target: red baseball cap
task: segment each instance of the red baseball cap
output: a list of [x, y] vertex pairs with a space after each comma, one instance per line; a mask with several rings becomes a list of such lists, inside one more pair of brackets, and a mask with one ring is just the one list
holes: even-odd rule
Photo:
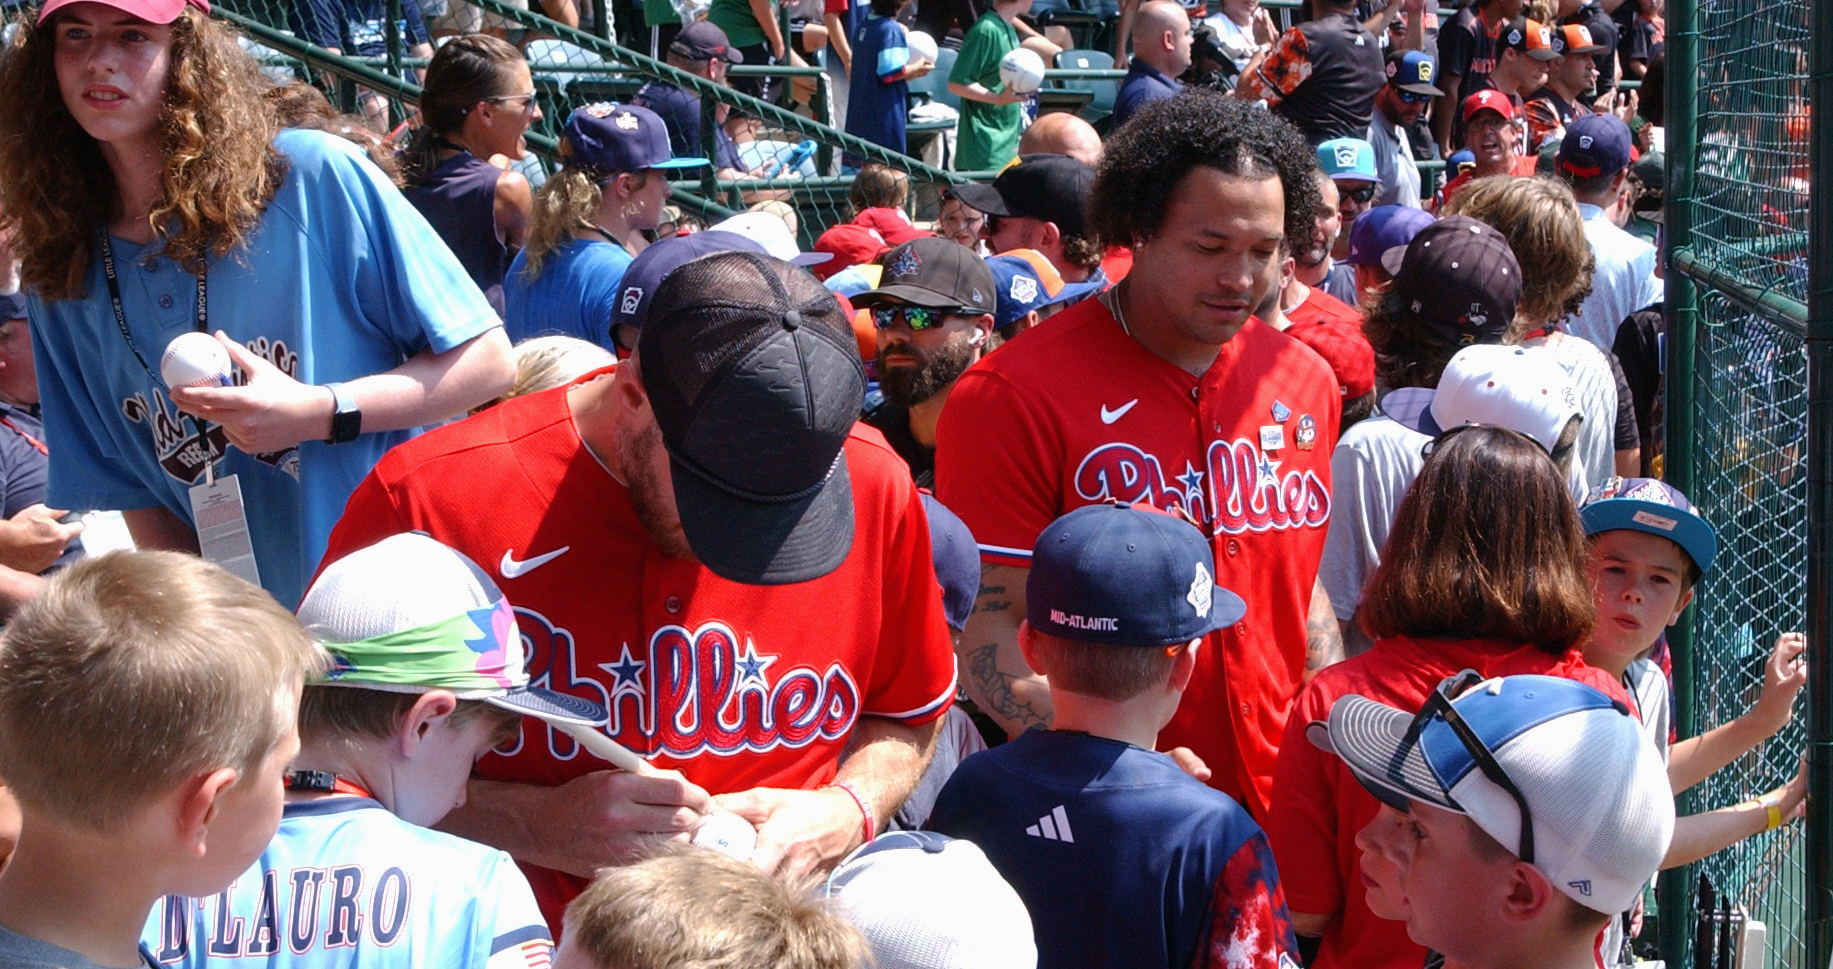
[[849, 223], [834, 226], [822, 234], [815, 243], [813, 251], [829, 253], [836, 258], [808, 267], [818, 278], [824, 280], [836, 273], [853, 266], [872, 263], [891, 248], [878, 231], [862, 225]]
[[[152, 24], [167, 24], [177, 20], [187, 5], [195, 7], [207, 15], [210, 11], [209, 0], [93, 0]], [[36, 24], [41, 25], [60, 9], [83, 0], [47, 0], [39, 11]]]
[[1464, 101], [1461, 114], [1466, 125], [1477, 112], [1484, 110], [1491, 110], [1497, 112], [1506, 120], [1512, 121], [1516, 119], [1516, 113], [1512, 100], [1506, 95], [1496, 89], [1486, 89], [1471, 95]]
[[1312, 324], [1293, 326], [1287, 333], [1317, 352], [1329, 365], [1339, 385], [1340, 396], [1345, 400], [1351, 400], [1370, 393], [1374, 388], [1374, 355], [1371, 345], [1359, 327], [1340, 321], [1322, 321]]

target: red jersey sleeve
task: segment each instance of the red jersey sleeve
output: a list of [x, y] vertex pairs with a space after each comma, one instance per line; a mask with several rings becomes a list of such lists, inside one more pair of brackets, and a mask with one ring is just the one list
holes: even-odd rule
[[1193, 969], [1281, 969], [1298, 964], [1297, 938], [1291, 923], [1274, 858], [1264, 835], [1257, 833], [1238, 848], [1215, 883], [1208, 908], [1204, 938], [1191, 963]]
[[906, 474], [894, 487], [902, 500], [890, 527], [882, 574], [880, 639], [861, 707], [862, 715], [877, 716], [915, 725], [930, 722], [945, 714], [955, 694], [955, 659], [940, 588], [934, 572], [928, 525], [917, 490]]
[[1274, 770], [1271, 800], [1264, 827], [1280, 870], [1289, 905], [1294, 911], [1310, 914], [1333, 914], [1343, 906], [1344, 894], [1338, 867], [1337, 796], [1326, 759], [1333, 757], [1313, 745], [1306, 736], [1307, 724], [1328, 717], [1328, 697], [1317, 689], [1315, 680], [1300, 696], [1290, 713]]
[[408, 518], [396, 504], [392, 494], [382, 479], [382, 464], [368, 474], [353, 492], [341, 517], [329, 536], [326, 550], [318, 566], [319, 570], [349, 554], [396, 534], [413, 530], [414, 526], [408, 523]]
[[1060, 515], [1061, 462], [1064, 450], [1054, 420], [1028, 395], [1021, 394], [1003, 375], [982, 365], [964, 374], [950, 395], [937, 428], [936, 489], [938, 499], [961, 517], [977, 540], [984, 563], [1028, 567], [1035, 537]]
[[837, 14], [844, 15], [850, 10], [850, 4], [849, 0], [824, 0], [823, 10], [825, 14]]

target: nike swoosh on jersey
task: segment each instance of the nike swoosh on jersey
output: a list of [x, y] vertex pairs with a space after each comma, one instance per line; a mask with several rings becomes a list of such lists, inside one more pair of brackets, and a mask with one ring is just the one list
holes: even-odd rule
[[514, 579], [551, 561], [570, 550], [570, 546], [564, 546], [556, 550], [520, 561], [513, 558], [513, 549], [506, 550], [499, 565], [499, 570], [504, 579]]
[[1102, 423], [1111, 425], [1132, 409], [1139, 402], [1137, 397], [1115, 409], [1110, 410], [1106, 405], [1102, 405], [1100, 415]]

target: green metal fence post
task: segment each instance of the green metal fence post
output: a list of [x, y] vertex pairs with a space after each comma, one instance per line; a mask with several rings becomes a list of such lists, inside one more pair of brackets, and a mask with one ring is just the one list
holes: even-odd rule
[[[1833, 519], [1833, 383], [1833, 245], [1833, 207], [1824, 190], [1811, 193], [1809, 204], [1810, 239], [1822, 240], [1808, 247], [1808, 498], [1807, 629], [1810, 679], [1808, 710], [1809, 811], [1806, 820], [1807, 967], [1825, 967], [1833, 957], [1833, 898], [1828, 895], [1833, 875], [1833, 759], [1833, 641]], [[1833, 184], [1833, 125], [1827, 124], [1827, 109], [1833, 105], [1833, 4], [1819, 0], [1812, 5], [1808, 99], [1820, 109], [1811, 120], [1809, 158], [1812, 183], [1823, 188]]]
[[[1669, 328], [1666, 364], [1666, 477], [1685, 493], [1697, 495], [1694, 458], [1695, 372], [1698, 317], [1694, 286], [1675, 266], [1670, 255], [1690, 246], [1696, 196], [1693, 177], [1697, 144], [1699, 48], [1698, 13], [1694, 0], [1679, 0], [1668, 9], [1666, 172], [1666, 295]], [[1693, 865], [1663, 871], [1658, 879], [1659, 945], [1662, 956], [1671, 965], [1678, 966], [1689, 945], [1693, 926]], [[1697, 736], [1700, 727], [1694, 702], [1696, 665], [1694, 628], [1699, 609], [1695, 605], [1669, 632], [1676, 723], [1681, 736]], [[1682, 814], [1694, 811], [1697, 794], [1682, 794], [1677, 802]]]

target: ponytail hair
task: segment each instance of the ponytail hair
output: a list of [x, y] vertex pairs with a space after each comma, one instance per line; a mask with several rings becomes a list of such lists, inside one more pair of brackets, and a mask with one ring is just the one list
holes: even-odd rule
[[487, 34], [470, 34], [452, 38], [437, 49], [426, 70], [419, 108], [423, 122], [405, 151], [405, 167], [409, 183], [422, 182], [438, 165], [438, 140], [461, 130], [470, 112], [480, 101], [527, 92], [505, 90], [513, 66], [524, 62], [523, 54], [505, 41]]

